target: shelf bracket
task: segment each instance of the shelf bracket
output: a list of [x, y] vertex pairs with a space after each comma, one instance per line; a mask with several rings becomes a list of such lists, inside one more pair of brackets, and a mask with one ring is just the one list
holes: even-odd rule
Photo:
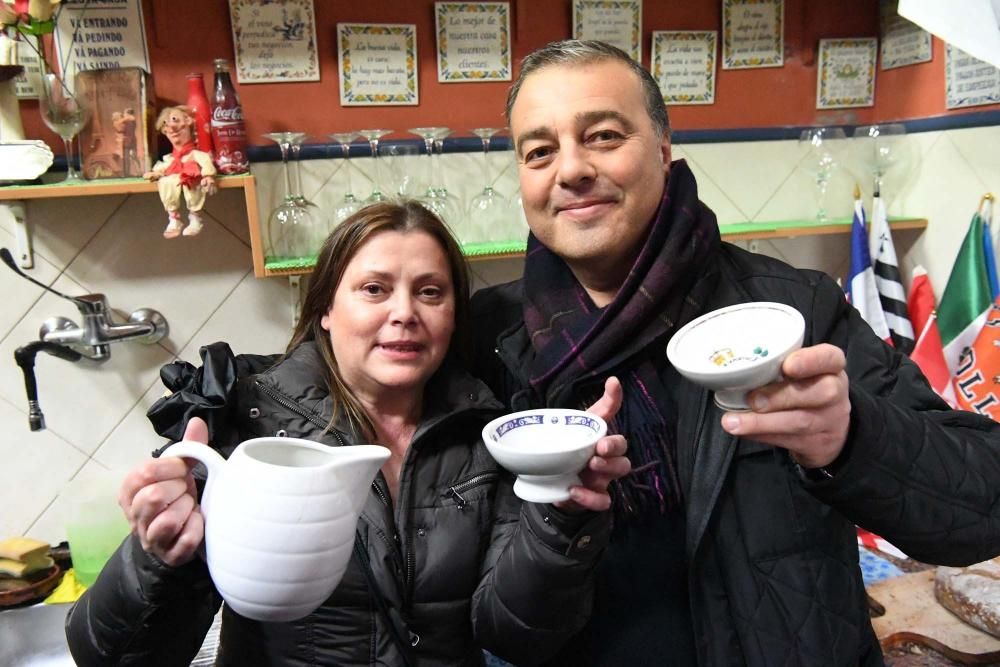
[[300, 285], [300, 275], [288, 275], [290, 292], [291, 320], [293, 330], [297, 325], [299, 316], [301, 309], [302, 299]]
[[30, 227], [26, 213], [26, 207], [24, 201], [9, 201], [0, 203], [0, 208], [5, 209], [14, 222], [14, 226], [16, 245], [16, 260], [22, 269], [30, 269], [34, 266]]

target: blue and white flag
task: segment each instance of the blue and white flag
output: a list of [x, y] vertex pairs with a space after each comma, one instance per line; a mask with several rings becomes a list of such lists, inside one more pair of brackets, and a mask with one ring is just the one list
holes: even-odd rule
[[881, 304], [870, 256], [868, 235], [865, 226], [865, 215], [860, 198], [856, 199], [851, 238], [851, 260], [847, 283], [847, 298], [880, 338], [891, 344], [890, 331]]
[[870, 246], [870, 256], [881, 307], [889, 330], [893, 345], [904, 354], [909, 354], [913, 349], [915, 342], [914, 332], [907, 309], [907, 299], [903, 285], [888, 221], [885, 205], [881, 197], [876, 196], [873, 200], [873, 209], [871, 226], [869, 234]]

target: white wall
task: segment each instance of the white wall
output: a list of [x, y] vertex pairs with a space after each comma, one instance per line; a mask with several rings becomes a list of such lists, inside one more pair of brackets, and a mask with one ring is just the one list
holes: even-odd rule
[[[102, 365], [73, 364], [41, 354], [36, 365], [40, 401], [49, 429], [36, 433], [29, 432], [22, 376], [13, 359], [13, 349], [36, 338], [39, 325], [53, 314], [78, 319], [74, 307], [0, 268], [0, 427], [0, 536], [26, 534], [55, 543], [63, 539], [65, 506], [58, 495], [69, 480], [106, 468], [128, 468], [162, 443], [143, 416], [162, 391], [158, 376], [160, 366], [177, 358], [197, 362], [199, 345], [227, 339], [238, 352], [270, 353], [282, 350], [290, 331], [293, 298], [287, 280], [254, 278], [241, 192], [225, 190], [210, 199], [206, 209], [210, 219], [202, 236], [168, 241], [160, 237], [166, 218], [155, 194], [30, 201], [28, 211], [34, 231], [35, 278], [66, 293], [104, 292], [121, 317], [140, 307], [158, 308], [170, 322], [171, 336], [155, 345], [115, 344], [109, 361]], [[904, 190], [889, 196], [890, 214], [929, 218], [926, 232], [901, 232], [894, 238], [906, 278], [915, 262], [926, 266], [939, 296], [969, 221], [983, 193], [1000, 190], [1000, 127], [911, 134], [920, 157]], [[814, 212], [814, 185], [799, 165], [805, 154], [795, 141], [676, 145], [675, 157], [687, 158], [697, 176], [702, 199], [715, 210], [721, 223], [809, 218]], [[756, 248], [796, 265], [844, 275], [849, 259], [848, 235], [757, 242]], [[343, 160], [313, 160], [302, 163], [305, 194], [325, 208], [338, 197], [344, 186]], [[467, 200], [481, 188], [481, 153], [445, 155], [446, 183]], [[515, 278], [523, 267], [520, 260], [473, 262], [477, 286]], [[280, 192], [280, 164], [255, 165], [263, 217]], [[833, 180], [828, 199], [832, 216], [850, 216], [853, 178], [844, 173]], [[510, 153], [505, 152], [491, 155], [497, 190], [510, 195], [517, 187]], [[355, 192], [367, 192], [371, 159], [351, 159]], [[0, 245], [14, 247], [14, 222], [0, 212]]]

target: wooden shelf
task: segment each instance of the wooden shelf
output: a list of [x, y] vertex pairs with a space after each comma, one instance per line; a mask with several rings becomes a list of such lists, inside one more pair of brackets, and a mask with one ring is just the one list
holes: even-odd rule
[[[0, 187], [0, 204], [6, 201], [11, 203], [42, 199], [127, 194], [158, 193], [157, 183], [140, 178], [124, 178], [83, 181], [79, 183], [58, 183], [35, 185], [16, 185]], [[251, 173], [217, 177], [217, 184], [220, 189], [243, 189], [248, 224], [251, 238], [256, 243], [252, 245], [255, 275], [263, 275], [263, 257], [260, 251], [259, 234], [260, 225], [255, 178]], [[17, 224], [18, 252], [22, 267], [30, 267], [33, 263], [29, 228], [26, 218], [19, 219], [15, 214], [15, 220]], [[23, 215], [23, 209], [18, 207]]]
[[[721, 238], [727, 241], [738, 241], [762, 239], [777, 239], [836, 234], [847, 234], [851, 232], [852, 219], [837, 219], [820, 222], [799, 220], [791, 221], [740, 223], [720, 226]], [[482, 244], [474, 244], [462, 246], [466, 253], [466, 259], [471, 262], [523, 257], [525, 243], [508, 243], [503, 245], [503, 249], [497, 252], [485, 252]], [[254, 252], [255, 275], [259, 277], [305, 275], [311, 272], [312, 267], [274, 268], [265, 266], [264, 258], [261, 256], [258, 272], [258, 251], [255, 245]], [[918, 218], [893, 218], [889, 220], [892, 231], [923, 230], [928, 224], [926, 219]]]
[[[140, 178], [125, 178], [123, 179], [106, 179], [86, 181], [70, 184], [58, 183], [35, 185], [13, 185], [0, 187], [0, 201], [41, 199], [52, 198], [144, 193], [157, 193], [157, 183]], [[220, 189], [241, 188], [252, 191], [254, 195], [254, 208], [256, 212], [256, 191], [254, 178], [250, 173], [230, 176], [221, 176], [216, 180]]]

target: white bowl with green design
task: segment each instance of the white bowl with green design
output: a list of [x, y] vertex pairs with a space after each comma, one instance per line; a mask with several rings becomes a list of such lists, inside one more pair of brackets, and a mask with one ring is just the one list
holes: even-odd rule
[[667, 345], [667, 358], [682, 376], [713, 391], [716, 404], [726, 410], [749, 410], [747, 395], [752, 390], [780, 379], [782, 363], [787, 356], [802, 345], [805, 325], [803, 316], [792, 307], [777, 302], [749, 302], [726, 307], [706, 313], [687, 324], [673, 335]]

